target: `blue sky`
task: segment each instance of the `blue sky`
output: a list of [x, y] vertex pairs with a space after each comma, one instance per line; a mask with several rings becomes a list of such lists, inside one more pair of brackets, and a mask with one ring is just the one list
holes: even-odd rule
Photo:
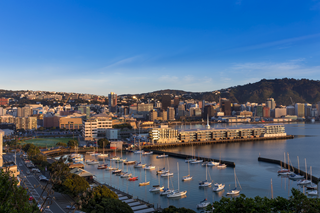
[[160, 1], [154, 0], [138, 1], [108, 1], [54, 0], [39, 1], [11, 0], [9, 1], [0, 1], [0, 65], [1, 81], [0, 88], [14, 90], [23, 89], [74, 92], [106, 95], [112, 91], [118, 94], [149, 92], [162, 89], [179, 89], [189, 91], [209, 91], [258, 81], [263, 78], [299, 78], [320, 79], [320, 0], [220, 0], [186, 1]]

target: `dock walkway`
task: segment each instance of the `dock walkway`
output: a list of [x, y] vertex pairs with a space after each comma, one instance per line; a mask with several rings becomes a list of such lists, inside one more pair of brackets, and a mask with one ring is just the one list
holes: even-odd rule
[[[266, 158], [258, 157], [258, 161], [270, 163], [276, 164], [280, 166], [281, 164], [284, 168], [288, 168], [289, 165], [289, 170], [292, 171], [293, 171], [297, 174], [304, 176], [306, 179], [306, 172], [304, 171], [298, 170], [298, 169], [279, 160], [271, 159]], [[319, 182], [319, 178], [314, 176], [312, 176], [312, 182], [317, 183]], [[310, 177], [310, 173], [308, 176]]]

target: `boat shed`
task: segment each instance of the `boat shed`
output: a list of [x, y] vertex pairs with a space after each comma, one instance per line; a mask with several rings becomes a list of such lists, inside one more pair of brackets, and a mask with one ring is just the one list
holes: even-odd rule
[[93, 182], [93, 176], [95, 176], [91, 173], [83, 169], [79, 168], [75, 168], [71, 170], [70, 173], [72, 173], [81, 176], [79, 177], [84, 177], [89, 183]]

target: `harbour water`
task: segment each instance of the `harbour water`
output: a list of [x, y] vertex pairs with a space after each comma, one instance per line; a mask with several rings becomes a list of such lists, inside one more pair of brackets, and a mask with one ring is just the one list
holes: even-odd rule
[[[277, 175], [277, 171], [280, 165], [276, 165], [257, 161], [259, 154], [263, 157], [282, 160], [284, 157], [284, 153], [289, 153], [290, 161], [296, 167], [298, 167], [297, 158], [299, 155], [300, 169], [305, 170], [305, 158], [309, 170], [311, 165], [313, 175], [320, 176], [320, 163], [319, 159], [320, 141], [320, 123], [307, 124], [303, 123], [292, 123], [290, 124], [285, 124], [287, 134], [295, 135], [295, 139], [281, 140], [274, 140], [237, 143], [219, 144], [206, 145], [189, 147], [178, 147], [169, 149], [166, 151], [190, 154], [205, 157], [209, 157], [226, 160], [235, 162], [236, 165], [235, 170], [239, 181], [241, 185], [241, 193], [249, 197], [253, 197], [258, 195], [262, 197], [271, 197], [271, 178], [273, 183], [273, 193], [274, 197], [278, 196], [287, 197], [291, 195], [290, 191], [292, 187], [305, 191], [296, 182]], [[172, 157], [157, 159], [155, 155], [143, 155], [141, 158], [142, 163], [149, 164], [156, 166], [155, 170], [147, 171], [135, 168], [131, 165], [116, 164], [115, 162], [107, 161], [106, 163], [111, 164], [131, 173], [139, 177], [139, 181], [131, 182], [119, 176], [112, 175], [110, 171], [102, 170], [97, 170], [97, 165], [85, 165], [85, 169], [96, 175], [97, 180], [102, 183], [106, 183], [115, 187], [134, 196], [154, 204], [163, 208], [173, 205], [179, 207], [186, 207], [196, 210], [196, 205], [205, 198], [209, 201], [216, 201], [220, 200], [222, 196], [227, 196], [226, 192], [230, 189], [234, 188], [235, 183], [233, 168], [219, 169], [215, 167], [208, 167], [208, 181], [213, 180], [214, 183], [225, 183], [225, 190], [218, 193], [212, 192], [212, 187], [204, 188], [199, 188], [199, 181], [206, 180], [206, 168], [198, 164], [190, 164], [190, 175], [193, 176], [193, 180], [186, 182], [182, 182], [182, 176], [188, 175], [188, 165], [183, 159], [171, 158]], [[180, 190], [187, 190], [188, 192], [186, 197], [179, 199], [171, 199], [148, 191], [154, 185], [162, 185], [167, 187], [168, 183], [168, 178], [157, 175], [155, 171], [159, 168], [168, 167], [168, 161], [170, 172], [175, 173], [169, 180], [169, 187], [177, 189], [180, 180]], [[122, 156], [130, 160], [140, 161], [140, 154], [126, 153]], [[145, 181], [145, 172], [146, 174], [146, 180], [151, 182], [149, 186], [139, 186], [139, 183]], [[180, 176], [178, 181], [177, 167], [177, 161], [179, 165]], [[187, 127], [182, 128], [199, 128], [199, 126]], [[85, 158], [93, 158], [90, 156], [85, 156]], [[111, 157], [116, 153], [110, 153]]]

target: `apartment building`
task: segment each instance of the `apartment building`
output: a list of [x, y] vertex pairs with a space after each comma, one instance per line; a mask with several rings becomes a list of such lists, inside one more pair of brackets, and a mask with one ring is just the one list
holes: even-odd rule
[[37, 129], [37, 117], [16, 117], [15, 120], [16, 129], [32, 130]]
[[87, 141], [91, 141], [96, 139], [101, 138], [106, 136], [106, 130], [112, 128], [112, 120], [108, 117], [92, 117], [88, 119], [87, 119], [82, 122], [82, 134], [83, 138]]

